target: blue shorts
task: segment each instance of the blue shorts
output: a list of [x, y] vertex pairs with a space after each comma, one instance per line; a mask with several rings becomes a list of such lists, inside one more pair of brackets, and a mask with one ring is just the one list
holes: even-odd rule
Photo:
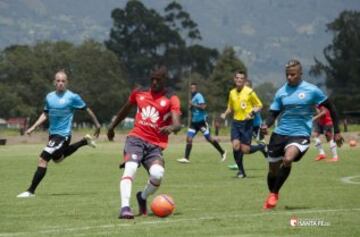
[[239, 140], [241, 143], [242, 144], [250, 145], [251, 144], [253, 128], [253, 120], [244, 120], [242, 121], [234, 120], [232, 121], [231, 130], [231, 141], [235, 140]]

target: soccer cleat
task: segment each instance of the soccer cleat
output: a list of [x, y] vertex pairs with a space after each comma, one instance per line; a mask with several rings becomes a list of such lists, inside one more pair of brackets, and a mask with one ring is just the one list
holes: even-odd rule
[[130, 207], [128, 206], [124, 206], [126, 207], [122, 207], [120, 211], [119, 219], [134, 219], [134, 216], [132, 212]]
[[237, 178], [246, 178], [247, 177], [245, 173], [244, 175], [243, 173], [239, 171], [237, 174]]
[[265, 210], [269, 210], [273, 208], [277, 205], [277, 202], [279, 197], [278, 193], [270, 193], [267, 198], [265, 202], [263, 207]]
[[221, 162], [224, 162], [226, 160], [227, 156], [227, 152], [225, 150], [224, 152], [221, 156]]
[[136, 195], [137, 200], [139, 208], [139, 215], [145, 215], [146, 217], [147, 213], [147, 204], [146, 200], [143, 199], [141, 195], [142, 193], [140, 190]]
[[93, 148], [96, 148], [96, 144], [94, 140], [91, 135], [87, 134], [84, 136], [84, 138], [87, 142], [87, 145]]
[[315, 159], [315, 161], [319, 161], [325, 159], [326, 159], [326, 155], [324, 154], [319, 154]]
[[18, 198], [26, 198], [35, 197], [35, 194], [32, 193], [28, 191], [24, 191], [26, 192], [23, 192], [16, 196]]
[[337, 162], [338, 161], [338, 157], [334, 157], [334, 158], [328, 160], [328, 162]]
[[177, 159], [178, 162], [183, 163], [189, 163], [191, 162], [187, 159], [185, 158], [184, 158]]
[[229, 167], [228, 168], [232, 170], [238, 170], [238, 168], [237, 164], [231, 164], [227, 166]]

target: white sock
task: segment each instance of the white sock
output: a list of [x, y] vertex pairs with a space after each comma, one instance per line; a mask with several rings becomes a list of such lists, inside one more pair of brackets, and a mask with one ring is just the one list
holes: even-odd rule
[[331, 141], [330, 139], [329, 145], [330, 143], [330, 148], [334, 159], [335, 158], [337, 157], [337, 146], [333, 139]]
[[126, 162], [124, 172], [120, 182], [120, 191], [121, 203], [121, 207], [130, 206], [130, 200], [131, 196], [132, 184], [133, 180], [134, 180], [138, 165], [136, 162]]
[[318, 138], [313, 139], [315, 140], [315, 146], [318, 150], [320, 155], [325, 155], [325, 152], [323, 148], [322, 147], [321, 140]]
[[161, 165], [157, 164], [155, 164], [151, 166], [149, 170], [150, 177], [147, 184], [144, 189], [141, 196], [142, 196], [143, 199], [146, 200], [148, 196], [156, 192], [159, 187], [161, 183], [162, 178], [164, 174], [164, 169]]

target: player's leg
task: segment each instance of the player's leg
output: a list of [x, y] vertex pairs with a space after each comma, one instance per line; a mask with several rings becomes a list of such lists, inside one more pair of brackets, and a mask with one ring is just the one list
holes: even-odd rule
[[63, 152], [63, 158], [61, 159], [64, 159], [69, 156], [73, 154], [75, 152], [81, 147], [87, 145], [94, 148], [96, 147], [96, 144], [92, 137], [88, 134], [81, 139], [81, 140], [66, 147]]
[[164, 160], [162, 154], [162, 152], [160, 148], [152, 145], [148, 145], [148, 150], [147, 154], [144, 158], [142, 163], [147, 170], [149, 174], [149, 178], [147, 183], [143, 191], [139, 191], [137, 194], [137, 199], [139, 207], [139, 215], [147, 215], [147, 206], [146, 201], [148, 197], [156, 192], [160, 186], [165, 172], [164, 165]]
[[322, 129], [320, 125], [318, 123], [314, 123], [313, 135], [314, 139], [314, 144], [319, 153], [318, 152], [318, 156], [314, 159], [317, 161], [321, 160], [326, 158], [326, 155], [321, 143], [320, 134], [322, 133]]
[[187, 134], [186, 141], [185, 153], [183, 158], [177, 159], [178, 162], [183, 163], [189, 163], [190, 154], [192, 149], [192, 145], [193, 137], [195, 137], [198, 131], [196, 124], [192, 123], [188, 130]]
[[241, 122], [233, 120], [231, 127], [231, 139], [233, 151], [233, 156], [238, 169], [237, 177], [241, 178], [245, 178], [247, 176], [246, 175], [243, 164], [243, 154], [241, 150], [241, 144], [240, 140], [241, 136]]
[[[254, 134], [254, 130], [252, 123], [253, 124], [252, 120], [248, 120], [250, 121], [244, 121], [244, 125], [242, 129], [242, 138], [243, 136], [241, 143], [247, 145], [243, 147], [242, 150], [245, 154], [252, 154], [259, 151], [263, 154], [266, 159], [267, 155], [267, 148], [265, 144], [261, 143], [260, 143], [256, 145], [251, 145], [251, 141]], [[255, 133], [256, 135], [257, 133], [257, 132]]]
[[141, 161], [143, 152], [143, 147], [142, 140], [134, 137], [128, 137], [125, 142], [124, 155], [124, 162], [125, 162], [123, 175], [122, 175], [119, 186], [120, 186], [121, 208], [119, 218], [122, 219], [133, 219], [134, 217], [130, 207], [130, 202], [132, 187], [132, 183], [135, 178], [139, 163]]
[[212, 138], [208, 125], [205, 121], [199, 130], [203, 133], [203, 135], [208, 142], [220, 153], [221, 157], [221, 161], [225, 161], [226, 159], [226, 153], [225, 151], [216, 140]]
[[333, 127], [331, 126], [327, 126], [324, 130], [326, 138], [329, 143], [330, 149], [332, 153], [332, 159], [329, 161], [334, 161], [334, 162], [338, 161], [337, 146], [333, 138]]

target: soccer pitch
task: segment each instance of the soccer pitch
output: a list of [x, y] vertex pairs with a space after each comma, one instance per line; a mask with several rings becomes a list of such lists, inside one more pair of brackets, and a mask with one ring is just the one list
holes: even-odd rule
[[[162, 186], [156, 194], [167, 193], [175, 199], [176, 209], [173, 215], [163, 219], [150, 215], [146, 217], [137, 217], [133, 220], [118, 220], [119, 202], [119, 179], [122, 173], [117, 167], [122, 157], [123, 143], [100, 143], [96, 149], [85, 147], [60, 164], [50, 163], [46, 176], [38, 188], [35, 198], [17, 200], [16, 195], [28, 187], [37, 164], [37, 158], [44, 144], [34, 145], [16, 145], [0, 146], [0, 179], [1, 185], [0, 206], [0, 237], [25, 236], [161, 236], [324, 236], [360, 236], [360, 149], [345, 145], [339, 151], [340, 162], [334, 163], [312, 161], [317, 153], [312, 148], [299, 163], [295, 163], [290, 176], [281, 191], [278, 206], [274, 211], [266, 212], [262, 211], [262, 206], [268, 192], [266, 183], [267, 163], [260, 153], [244, 157], [248, 179], [235, 178], [236, 171], [229, 170], [227, 166], [233, 163], [232, 152], [224, 163], [219, 163], [219, 155], [211, 145], [197, 139], [194, 143], [190, 164], [178, 164], [175, 159], [182, 157], [185, 143], [172, 143], [165, 152], [166, 170]], [[137, 214], [137, 205], [135, 199], [135, 193], [143, 188], [148, 177], [144, 169], [140, 168], [133, 186], [132, 205], [133, 211]], [[290, 218], [298, 219], [298, 226], [294, 227], [290, 226]], [[230, 144], [225, 144], [227, 151], [231, 150]]]

